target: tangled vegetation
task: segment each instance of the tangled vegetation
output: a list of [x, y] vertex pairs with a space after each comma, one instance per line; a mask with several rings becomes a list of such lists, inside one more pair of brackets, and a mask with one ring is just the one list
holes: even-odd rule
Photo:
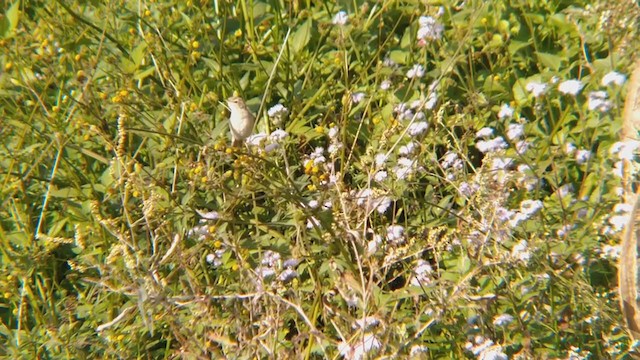
[[[308, 1], [300, 0], [130, 1], [13, 1], [0, 18], [0, 201], [0, 355], [11, 358], [341, 358], [598, 359], [631, 357], [637, 345], [624, 329], [618, 303], [616, 270], [619, 236], [631, 207], [623, 201], [622, 171], [638, 172], [637, 165], [623, 170], [621, 161], [637, 159], [638, 143], [618, 138], [626, 81], [637, 50], [639, 9], [627, 1], [449, 0]], [[241, 147], [231, 147], [225, 98], [241, 95], [258, 118], [254, 133]]]

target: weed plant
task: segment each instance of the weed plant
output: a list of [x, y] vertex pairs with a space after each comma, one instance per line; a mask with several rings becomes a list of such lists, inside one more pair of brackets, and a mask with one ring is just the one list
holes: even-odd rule
[[[0, 355], [9, 358], [241, 358], [601, 359], [630, 357], [637, 347], [624, 328], [617, 296], [616, 263], [620, 233], [631, 207], [623, 201], [622, 172], [638, 173], [637, 162], [624, 170], [622, 159], [637, 160], [638, 143], [618, 139], [625, 83], [638, 48], [639, 7], [629, 1], [449, 0], [400, 1], [204, 0], [21, 1], [5, 2], [0, 24], [0, 201]], [[230, 147], [225, 99], [235, 94], [242, 96], [259, 119], [253, 134], [241, 148]]]

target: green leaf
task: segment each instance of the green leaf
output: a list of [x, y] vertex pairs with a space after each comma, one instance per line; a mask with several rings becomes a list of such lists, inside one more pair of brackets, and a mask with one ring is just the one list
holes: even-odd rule
[[142, 43], [136, 47], [131, 53], [130, 55], [133, 62], [136, 68], [137, 68], [141, 65], [144, 58], [145, 52], [147, 46], [146, 43]]
[[311, 35], [311, 31], [313, 22], [310, 17], [295, 33], [292, 39], [292, 50], [294, 54], [299, 53], [308, 43], [310, 39]]
[[10, 29], [11, 31], [15, 30], [18, 24], [19, 20], [19, 11], [20, 1], [16, 1], [9, 9], [6, 14], [8, 21], [9, 19], [10, 25]]
[[128, 59], [123, 57], [120, 64], [122, 69], [125, 74], [133, 74], [135, 71], [137, 67], [136, 67], [135, 63]]
[[81, 198], [85, 195], [82, 192], [75, 188], [68, 187], [59, 189], [52, 187], [51, 191], [50, 192], [50, 196], [54, 197], [63, 198]]
[[214, 72], [220, 72], [220, 64], [216, 61], [210, 58], [207, 58], [203, 57], [202, 59], [205, 64]]
[[537, 55], [538, 59], [544, 66], [556, 71], [558, 71], [560, 68], [562, 64], [562, 57], [554, 54], [545, 53], [541, 52], [538, 52]]
[[155, 69], [153, 66], [150, 66], [146, 69], [138, 72], [134, 75], [134, 79], [137, 80], [141, 80], [146, 78], [154, 73]]
[[508, 47], [508, 51], [510, 54], [514, 54], [522, 49], [527, 48], [530, 44], [530, 42], [526, 42], [515, 40], [511, 40], [509, 43]]
[[0, 36], [3, 38], [10, 36], [16, 28], [18, 24], [19, 20], [19, 11], [20, 1], [16, 1], [6, 12], [4, 17], [0, 18]]
[[389, 57], [391, 60], [398, 64], [406, 64], [408, 61], [409, 56], [409, 52], [408, 51], [400, 50], [394, 50], [390, 52]]
[[488, 93], [498, 93], [503, 94], [507, 92], [507, 89], [503, 86], [501, 82], [497, 81], [495, 81], [493, 77], [490, 76], [485, 79], [483, 86], [483, 90]]

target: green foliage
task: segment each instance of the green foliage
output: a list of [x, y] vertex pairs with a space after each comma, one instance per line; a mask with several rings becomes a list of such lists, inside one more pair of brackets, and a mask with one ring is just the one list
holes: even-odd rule
[[[637, 47], [638, 9], [623, 1], [340, 1], [130, 1], [95, 2], [62, 0], [6, 3], [0, 23], [0, 136], [0, 252], [0, 355], [10, 358], [337, 358], [358, 358], [365, 347], [369, 357], [475, 358], [483, 344], [508, 358], [631, 357], [635, 344], [622, 327], [616, 289], [617, 204], [621, 203], [617, 158], [611, 151], [617, 142], [624, 91], [621, 86], [601, 84], [604, 75], [614, 70], [626, 75]], [[229, 147], [225, 98], [239, 93], [259, 119], [255, 131], [265, 134], [239, 149]], [[576, 95], [564, 94], [557, 86], [569, 79], [579, 79], [583, 87]], [[533, 82], [547, 85], [543, 94], [535, 97], [530, 88]], [[594, 91], [607, 91], [600, 108], [594, 107]], [[288, 108], [287, 114], [273, 115], [276, 103]]]

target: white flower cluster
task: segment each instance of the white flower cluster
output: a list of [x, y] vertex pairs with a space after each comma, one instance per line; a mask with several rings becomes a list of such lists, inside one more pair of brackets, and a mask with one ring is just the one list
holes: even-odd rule
[[365, 93], [361, 92], [357, 92], [352, 94], [351, 95], [351, 99], [354, 104], [357, 104], [361, 102], [365, 99]]
[[640, 141], [631, 139], [626, 140], [617, 142], [613, 144], [609, 150], [609, 153], [620, 160], [634, 161], [640, 149]]
[[255, 273], [262, 282], [276, 279], [282, 283], [287, 283], [299, 276], [295, 268], [299, 264], [299, 260], [293, 258], [283, 261], [282, 263], [280, 254], [271, 250], [267, 250], [262, 254], [262, 258], [259, 266], [255, 269]]
[[[501, 206], [496, 209], [496, 219], [503, 223], [507, 223], [512, 228], [516, 227], [521, 222], [529, 219], [543, 208], [543, 203], [539, 200], [523, 200], [520, 205], [520, 210], [510, 210]], [[513, 256], [524, 260], [524, 255], [522, 255], [526, 249], [527, 243], [525, 242], [517, 245], [514, 249]]]
[[565, 153], [570, 156], [573, 156], [576, 162], [580, 165], [584, 164], [590, 160], [591, 156], [591, 151], [584, 149], [576, 149], [575, 145], [574, 144], [569, 142], [565, 146]]
[[419, 64], [415, 64], [410, 70], [408, 70], [406, 74], [407, 78], [411, 79], [416, 78], [421, 78], [425, 75], [425, 71], [423, 66]]
[[399, 245], [403, 244], [405, 240], [404, 237], [404, 227], [400, 225], [390, 225], [387, 229], [387, 234], [386, 238], [387, 240], [390, 244]]
[[511, 257], [516, 260], [522, 262], [527, 263], [531, 257], [531, 254], [528, 247], [528, 242], [525, 240], [521, 240], [520, 242], [513, 247], [511, 253]]
[[339, 151], [343, 146], [342, 142], [340, 142], [339, 137], [339, 131], [337, 127], [334, 126], [329, 129], [328, 134], [330, 141], [329, 147], [327, 148], [328, 152], [331, 157], [335, 157], [337, 156]]
[[353, 342], [353, 344], [350, 344], [346, 341], [342, 341], [338, 346], [338, 350], [345, 360], [360, 360], [364, 358], [367, 353], [380, 349], [382, 345], [375, 335], [370, 333], [366, 333], [361, 337], [356, 337]]
[[476, 134], [476, 138], [482, 138], [483, 140], [477, 141], [475, 145], [478, 150], [483, 153], [492, 153], [507, 148], [508, 144], [503, 137], [499, 136], [489, 139], [489, 137], [493, 136], [494, 130], [488, 127], [486, 127], [479, 130]]
[[461, 170], [463, 167], [463, 162], [459, 157], [457, 153], [450, 151], [448, 151], [443, 157], [441, 162], [440, 163], [443, 169], [447, 169], [452, 168], [457, 170]]
[[281, 129], [275, 129], [272, 133], [268, 135], [265, 133], [259, 133], [250, 135], [245, 141], [250, 147], [258, 149], [259, 152], [269, 153], [281, 147], [282, 142], [288, 137], [288, 133]]
[[503, 104], [500, 109], [499, 113], [498, 114], [498, 118], [503, 119], [510, 118], [513, 116], [514, 112], [514, 110], [508, 105], [510, 104]]
[[506, 326], [513, 322], [514, 318], [512, 315], [508, 314], [502, 314], [497, 316], [496, 316], [493, 321], [493, 325], [496, 326], [501, 327]]
[[625, 226], [629, 223], [630, 219], [630, 214], [633, 209], [633, 204], [619, 203], [614, 206], [613, 213], [608, 220], [608, 226], [605, 227], [604, 232], [607, 235], [612, 235], [618, 233], [623, 230]]
[[567, 80], [560, 83], [558, 87], [558, 91], [564, 94], [575, 96], [581, 91], [584, 86], [584, 85], [580, 80], [570, 79], [572, 80]]
[[281, 104], [277, 104], [273, 106], [268, 110], [268, 115], [272, 120], [275, 126], [281, 126], [283, 119], [289, 114], [289, 110]]
[[542, 83], [535, 81], [530, 81], [525, 87], [526, 90], [532, 94], [536, 98], [541, 96], [546, 92], [548, 85], [544, 83]]
[[482, 360], [508, 360], [508, 356], [502, 352], [502, 346], [496, 344], [490, 339], [486, 339], [481, 336], [476, 336], [473, 340], [466, 343], [465, 346], [466, 350], [472, 353], [477, 359]]
[[[590, 111], [607, 112], [612, 108], [613, 104], [608, 98], [609, 94], [605, 91], [600, 90], [589, 92], [587, 96], [587, 106]], [[582, 81], [575, 79], [569, 79], [559, 83], [558, 87], [558, 91], [563, 94], [573, 96], [577, 96], [581, 92], [585, 85]], [[625, 76], [615, 71], [611, 71], [604, 76], [601, 82], [602, 86], [607, 86], [614, 85], [621, 86], [626, 80]], [[547, 84], [536, 81], [532, 81], [526, 84], [525, 89], [537, 98], [545, 94], [548, 88]], [[554, 77], [551, 82], [555, 82], [557, 78]]]
[[619, 86], [623, 85], [626, 80], [626, 76], [615, 71], [612, 71], [608, 73], [602, 78], [601, 84], [604, 86], [608, 86], [612, 84]]
[[214, 267], [218, 267], [222, 265], [222, 259], [226, 249], [222, 248], [216, 250], [212, 253], [207, 254], [206, 257], [206, 262], [212, 266]]
[[611, 108], [613, 106], [612, 102], [608, 98], [608, 94], [604, 91], [591, 91], [588, 96], [588, 109], [592, 111], [596, 110], [600, 112], [608, 112]]
[[411, 159], [407, 157], [400, 157], [397, 162], [397, 165], [393, 169], [395, 176], [398, 180], [403, 180], [417, 171], [415, 170], [419, 170], [422, 168], [418, 166], [416, 161]]
[[211, 221], [219, 219], [220, 215], [215, 211], [204, 212], [199, 210], [195, 210], [200, 216], [201, 218], [198, 225], [188, 230], [187, 235], [189, 237], [194, 237], [199, 241], [206, 239], [210, 234], [210, 229], [212, 224]]
[[419, 21], [419, 28], [417, 34], [417, 38], [420, 40], [425, 40], [432, 41], [439, 40], [442, 38], [444, 30], [444, 26], [441, 24], [434, 18], [430, 16], [421, 16], [418, 21]]
[[371, 209], [375, 209], [378, 213], [383, 214], [387, 211], [391, 204], [392, 199], [387, 196], [381, 195], [376, 195], [372, 189], [362, 189], [355, 194], [356, 200], [356, 204], [364, 208], [368, 213]]
[[348, 14], [344, 11], [339, 11], [333, 18], [332, 22], [334, 25], [343, 26], [347, 24], [348, 20]]
[[[401, 121], [413, 121], [414, 119], [419, 121], [425, 119], [426, 115], [421, 111], [415, 111], [416, 108], [406, 104], [407, 103], [400, 103], [394, 107], [394, 111], [398, 120]], [[411, 105], [415, 105], [413, 102]]]
[[411, 285], [415, 286], [424, 287], [430, 284], [433, 280], [433, 269], [431, 265], [426, 261], [422, 259], [419, 259], [416, 266], [413, 270], [413, 276], [411, 280]]

